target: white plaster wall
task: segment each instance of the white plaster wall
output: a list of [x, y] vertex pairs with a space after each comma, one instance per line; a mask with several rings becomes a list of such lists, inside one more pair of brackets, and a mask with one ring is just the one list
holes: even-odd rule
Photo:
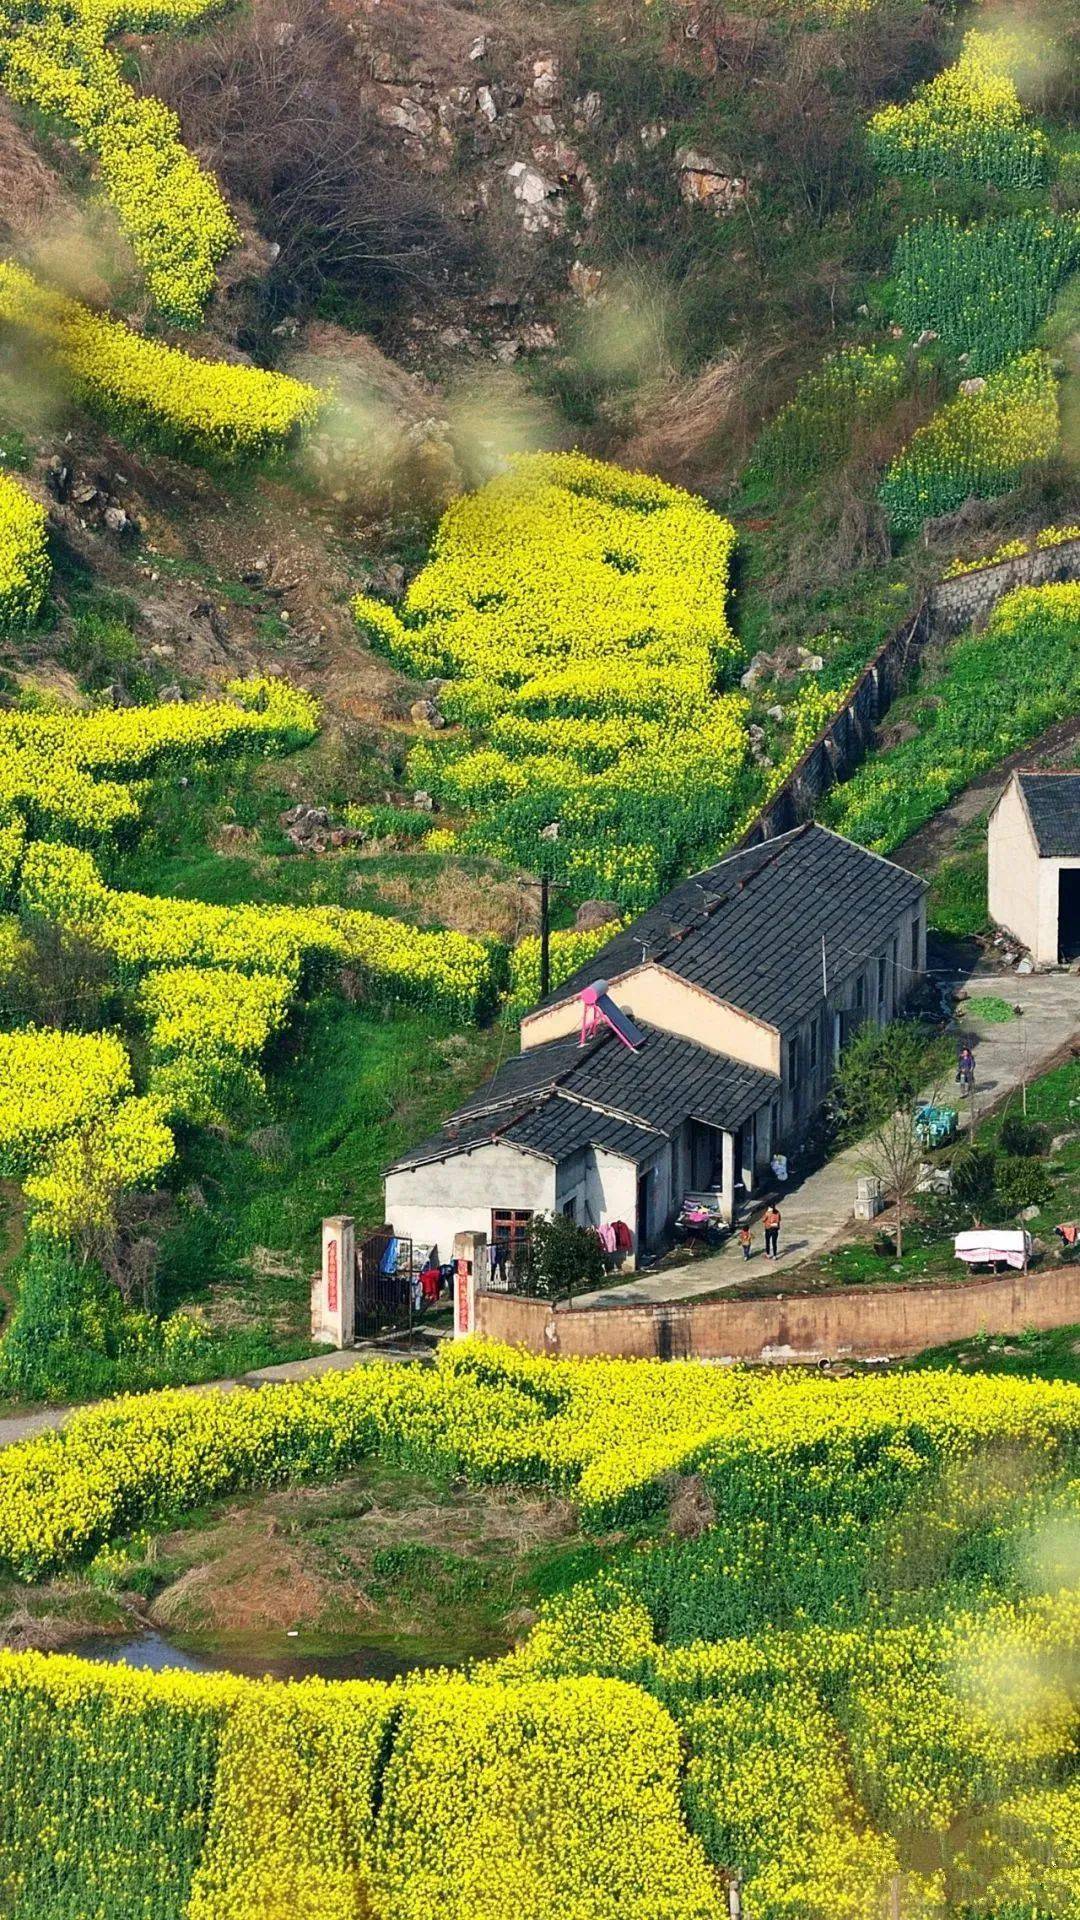
[[638, 1170], [636, 1164], [596, 1148], [589, 1155], [587, 1200], [590, 1224], [614, 1223], [619, 1220], [625, 1222], [636, 1236], [636, 1199]]
[[390, 1173], [385, 1180], [385, 1218], [399, 1235], [411, 1238], [417, 1246], [438, 1245], [441, 1258], [449, 1259], [455, 1231], [480, 1231], [490, 1238], [492, 1208], [553, 1212], [555, 1205], [555, 1164], [499, 1141], [414, 1169]]
[[1028, 947], [1038, 964], [1056, 964], [1058, 948], [1058, 884], [1056, 870], [1049, 885], [1041, 869], [1059, 864], [1040, 861], [1037, 846], [1018, 785], [1014, 775], [991, 816], [988, 831], [988, 902], [990, 917]]
[[[775, 1029], [727, 1004], [655, 964], [635, 969], [611, 981], [613, 996], [619, 1006], [638, 1019], [661, 1030], [687, 1038], [730, 1057], [770, 1072], [779, 1072], [780, 1037]], [[522, 1050], [579, 1030], [582, 1006], [574, 997], [526, 1017], [521, 1024]]]
[[1064, 860], [1039, 859], [1035, 862], [1036, 870], [1037, 913], [1037, 943], [1032, 950], [1033, 957], [1039, 965], [1056, 965], [1059, 957], [1059, 903], [1060, 887], [1059, 876], [1062, 869], [1075, 864]]

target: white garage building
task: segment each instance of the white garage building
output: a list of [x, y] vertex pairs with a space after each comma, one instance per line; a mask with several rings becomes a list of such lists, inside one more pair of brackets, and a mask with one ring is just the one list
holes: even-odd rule
[[1037, 965], [1052, 966], [1080, 958], [1080, 773], [1016, 771], [990, 815], [988, 835], [988, 904], [991, 918], [1026, 947]]

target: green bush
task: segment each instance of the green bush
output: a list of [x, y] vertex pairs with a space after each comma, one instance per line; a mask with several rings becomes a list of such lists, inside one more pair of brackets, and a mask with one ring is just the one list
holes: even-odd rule
[[945, 215], [908, 226], [899, 240], [895, 262], [897, 318], [912, 336], [931, 328], [949, 352], [968, 356], [967, 370], [970, 375], [986, 375], [1023, 350], [1047, 315], [1060, 284], [1080, 261], [1080, 217], [1029, 211], [963, 228], [953, 216]]
[[1028, 1159], [1038, 1157], [1046, 1152], [1049, 1140], [1048, 1129], [1040, 1123], [1029, 1120], [1022, 1113], [1012, 1112], [1007, 1114], [1002, 1124], [1000, 1138], [1003, 1153], [1017, 1158]]
[[1008, 1217], [1015, 1217], [1028, 1207], [1043, 1207], [1052, 1198], [1053, 1184], [1043, 1163], [1039, 1159], [1005, 1154], [998, 1159], [995, 1172], [995, 1188], [1002, 1212]]
[[164, 1317], [126, 1306], [117, 1288], [93, 1261], [84, 1261], [61, 1245], [32, 1243], [13, 1271], [19, 1290], [13, 1319], [0, 1347], [0, 1395], [19, 1402], [42, 1401], [65, 1403], [240, 1374], [289, 1356], [268, 1328], [252, 1328], [226, 1336], [216, 1335], [187, 1313]]

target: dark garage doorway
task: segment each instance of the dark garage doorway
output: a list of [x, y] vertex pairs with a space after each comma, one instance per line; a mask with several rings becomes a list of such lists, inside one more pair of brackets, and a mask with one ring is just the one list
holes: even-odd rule
[[1060, 961], [1071, 961], [1080, 956], [1080, 868], [1061, 870], [1059, 874], [1059, 923], [1058, 940]]

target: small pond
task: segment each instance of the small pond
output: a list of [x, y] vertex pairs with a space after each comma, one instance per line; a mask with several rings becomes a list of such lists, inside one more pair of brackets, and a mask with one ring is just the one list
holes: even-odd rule
[[256, 1678], [301, 1679], [317, 1676], [338, 1680], [391, 1680], [430, 1663], [425, 1658], [405, 1655], [395, 1648], [373, 1645], [359, 1645], [346, 1652], [290, 1651], [288, 1638], [276, 1634], [260, 1647], [248, 1635], [241, 1646], [199, 1646], [171, 1640], [157, 1630], [147, 1629], [132, 1637], [97, 1636], [74, 1645], [70, 1650], [79, 1657], [107, 1664], [122, 1664], [155, 1671], [171, 1668], [204, 1673], [225, 1671]]

